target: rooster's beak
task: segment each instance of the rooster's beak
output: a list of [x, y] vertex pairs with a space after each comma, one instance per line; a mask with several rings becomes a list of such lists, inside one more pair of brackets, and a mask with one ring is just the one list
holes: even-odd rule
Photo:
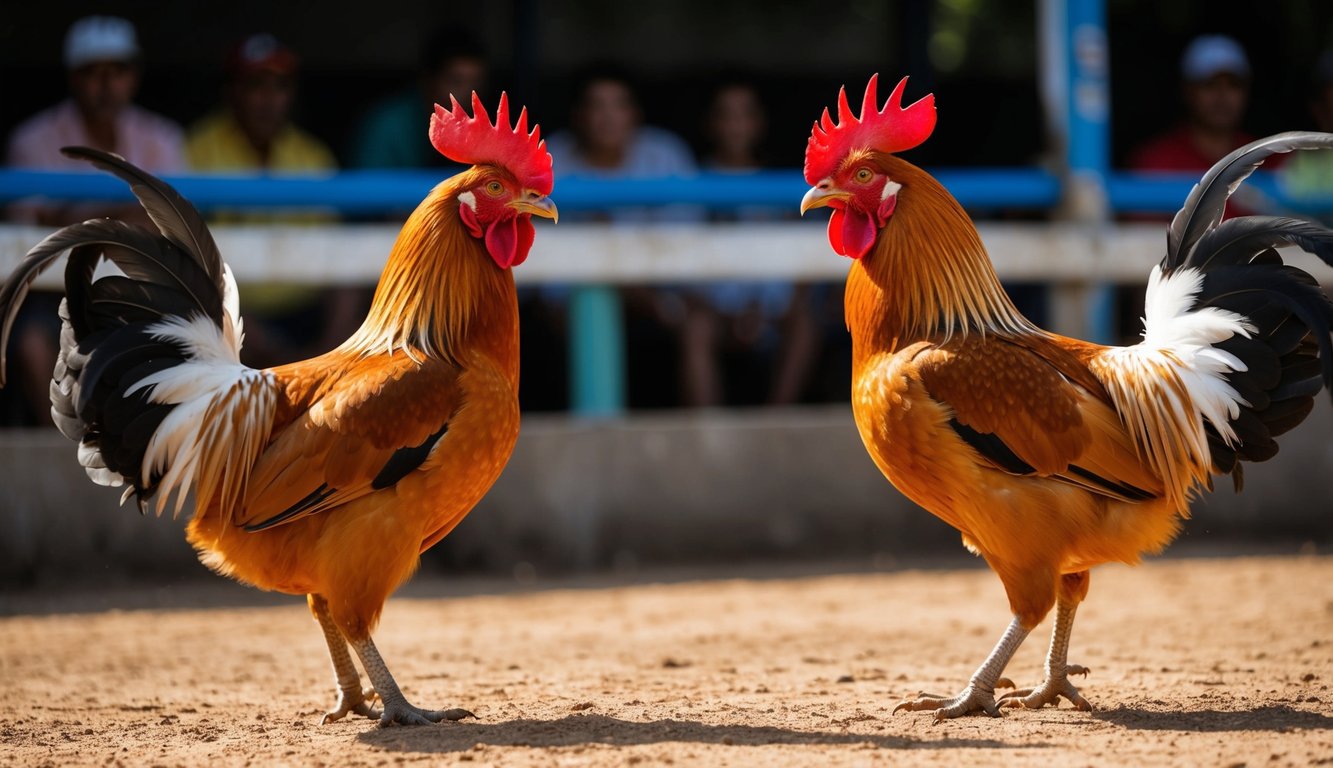
[[834, 188], [828, 181], [824, 181], [808, 190], [801, 200], [800, 209], [801, 216], [812, 208], [825, 207], [835, 200], [848, 200], [852, 195]]
[[521, 213], [526, 213], [551, 219], [558, 223], [558, 210], [555, 204], [549, 197], [540, 195], [535, 192], [528, 191], [522, 198], [509, 202], [508, 206]]

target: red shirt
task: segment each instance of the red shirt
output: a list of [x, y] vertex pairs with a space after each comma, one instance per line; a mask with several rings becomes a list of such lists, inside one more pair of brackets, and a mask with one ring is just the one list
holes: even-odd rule
[[[1221, 157], [1208, 157], [1201, 153], [1192, 138], [1187, 126], [1182, 125], [1151, 140], [1134, 151], [1129, 160], [1130, 168], [1137, 171], [1150, 171], [1197, 172], [1200, 176], [1214, 165]], [[1227, 217], [1251, 215], [1257, 212], [1248, 209], [1232, 200], [1227, 205]], [[1237, 131], [1231, 144], [1231, 150], [1253, 141], [1254, 137], [1247, 133]], [[1270, 169], [1280, 164], [1278, 157], [1270, 157], [1263, 166]]]

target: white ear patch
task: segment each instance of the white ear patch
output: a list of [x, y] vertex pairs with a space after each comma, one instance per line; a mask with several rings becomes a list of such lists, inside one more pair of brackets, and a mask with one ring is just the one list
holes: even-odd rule
[[901, 190], [902, 184], [890, 180], [885, 183], [881, 196], [881, 201], [887, 200], [890, 197], [897, 194], [897, 192]]
[[474, 211], [476, 210], [476, 201], [475, 194], [469, 190], [459, 194], [457, 198], [461, 204], [466, 206]]

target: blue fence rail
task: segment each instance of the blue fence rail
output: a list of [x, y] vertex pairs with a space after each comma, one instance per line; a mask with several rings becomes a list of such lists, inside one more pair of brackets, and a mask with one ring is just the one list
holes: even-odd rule
[[[412, 209], [449, 171], [346, 171], [320, 176], [170, 175], [163, 177], [202, 210], [225, 208], [326, 208], [356, 216]], [[562, 211], [583, 211], [632, 206], [687, 204], [720, 211], [755, 205], [789, 207], [794, 210], [808, 186], [798, 170], [743, 173], [701, 173], [694, 176], [652, 179], [560, 178], [555, 197]], [[966, 206], [1047, 209], [1058, 203], [1062, 188], [1056, 175], [1035, 169], [939, 170], [938, 177]], [[64, 200], [95, 200], [126, 201], [132, 199], [126, 185], [105, 174], [0, 169], [0, 203], [33, 196]]]
[[[172, 175], [165, 178], [205, 213], [217, 209], [330, 209], [352, 217], [367, 217], [410, 210], [449, 173], [448, 169], [425, 171], [347, 171], [325, 176], [232, 176]], [[627, 206], [690, 205], [721, 212], [754, 205], [794, 210], [807, 187], [799, 170], [733, 174], [704, 173], [689, 177], [648, 180], [560, 178], [554, 196], [563, 213], [594, 211]], [[610, 416], [623, 412], [625, 372], [619, 301], [613, 288], [603, 285], [583, 285], [573, 290], [570, 307], [571, 404], [575, 412], [587, 416]], [[1055, 174], [1036, 168], [942, 169], [933, 173], [973, 213], [993, 211], [1054, 211], [1067, 190], [1063, 179]], [[31, 197], [52, 199], [128, 201], [133, 198], [125, 184], [107, 174], [0, 170], [0, 204]], [[1177, 210], [1198, 178], [1196, 174], [1150, 174], [1110, 173], [1101, 178], [1110, 213], [1169, 214]], [[1254, 175], [1249, 184], [1279, 210], [1311, 213], [1333, 211], [1333, 194], [1319, 199], [1292, 199], [1270, 173]], [[1095, 306], [1093, 314], [1108, 320], [1112, 306]]]
[[[344, 171], [322, 176], [170, 175], [163, 177], [202, 210], [237, 209], [327, 208], [349, 215], [373, 215], [412, 209], [449, 171]], [[688, 177], [652, 179], [561, 178], [554, 195], [562, 212], [599, 210], [618, 207], [687, 204], [723, 211], [748, 206], [796, 207], [807, 186], [799, 170], [744, 173], [703, 173]], [[1000, 168], [992, 169], [937, 169], [933, 173], [969, 210], [1051, 210], [1060, 203], [1064, 187], [1058, 175], [1036, 168]], [[0, 204], [34, 196], [60, 200], [132, 200], [126, 185], [107, 174], [0, 169]], [[1135, 173], [1109, 173], [1104, 184], [1112, 213], [1171, 213], [1179, 208], [1199, 174]], [[1285, 192], [1275, 175], [1259, 172], [1247, 183], [1285, 210], [1310, 213], [1333, 210], [1333, 193], [1315, 198], [1295, 198]]]

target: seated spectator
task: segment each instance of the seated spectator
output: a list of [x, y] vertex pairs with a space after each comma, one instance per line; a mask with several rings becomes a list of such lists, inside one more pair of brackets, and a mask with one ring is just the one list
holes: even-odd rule
[[[1333, 199], [1333, 151], [1318, 151], [1296, 152], [1289, 156], [1281, 169], [1281, 180], [1285, 191], [1295, 199], [1308, 198]], [[1325, 132], [1333, 132], [1333, 48], [1323, 52], [1318, 59], [1311, 80], [1311, 92], [1308, 106], [1317, 130]], [[1333, 207], [1313, 213], [1325, 224], [1333, 227]]]
[[333, 171], [338, 166], [331, 150], [321, 141], [293, 123], [292, 114], [297, 93], [298, 57], [271, 34], [262, 33], [249, 36], [237, 44], [228, 55], [226, 67], [225, 103], [221, 108], [192, 126], [187, 137], [186, 154], [190, 167], [201, 171]]
[[[141, 52], [134, 26], [123, 18], [94, 16], [80, 19], [71, 26], [64, 41], [64, 61], [68, 76], [69, 97], [18, 125], [9, 138], [6, 161], [10, 167], [91, 172], [90, 164], [62, 156], [60, 147], [74, 145], [88, 146], [119, 154], [144, 169], [158, 174], [178, 172], [184, 168], [182, 131], [176, 123], [133, 104], [142, 76]], [[52, 225], [65, 225], [96, 216], [127, 215], [140, 209], [133, 205], [41, 204], [32, 200], [10, 207], [10, 219]]]
[[[782, 405], [798, 402], [805, 388], [820, 344], [814, 300], [826, 298], [827, 291], [818, 291], [814, 285], [774, 281], [729, 281], [716, 283], [686, 293], [686, 311], [682, 331], [682, 398], [684, 405], [700, 407], [762, 403]], [[768, 117], [756, 88], [741, 79], [725, 82], [714, 91], [705, 115], [703, 166], [710, 171], [746, 173], [762, 169]], [[714, 220], [773, 221], [793, 214], [788, 210], [760, 206], [745, 206], [713, 216]]]
[[[669, 131], [645, 124], [634, 87], [625, 71], [608, 64], [598, 64], [584, 71], [577, 79], [569, 129], [552, 134], [547, 141], [557, 179], [578, 176], [606, 179], [650, 179], [691, 174], [697, 170], [690, 149], [684, 141]], [[635, 286], [624, 286], [619, 293], [625, 316], [629, 405], [634, 408], [655, 408], [678, 405], [681, 400], [681, 331], [685, 313], [686, 290], [681, 286]], [[705, 211], [694, 205], [615, 207], [600, 211], [571, 212], [561, 217], [572, 220], [632, 223], [703, 221]], [[566, 297], [560, 286], [544, 286], [537, 301], [544, 317], [562, 312]]]
[[434, 149], [425, 138], [425, 126], [435, 104], [449, 107], [451, 94], [464, 104], [470, 104], [470, 94], [474, 91], [486, 95], [487, 59], [485, 49], [466, 31], [448, 26], [434, 33], [423, 46], [415, 85], [377, 105], [359, 127], [350, 152], [350, 164], [359, 168], [418, 168], [448, 165], [450, 161]]
[[[553, 133], [546, 142], [558, 176], [594, 176], [604, 178], [657, 178], [693, 174], [697, 169], [687, 143], [669, 131], [643, 123], [643, 115], [629, 75], [613, 65], [599, 64], [582, 73], [578, 78], [569, 130]], [[617, 208], [592, 216], [596, 218], [622, 221], [696, 221], [702, 219], [702, 211], [695, 206], [672, 206]]]
[[[143, 168], [156, 173], [179, 172], [184, 166], [181, 128], [170, 120], [134, 105], [142, 74], [142, 53], [133, 24], [123, 18], [94, 16], [76, 20], [65, 35], [63, 56], [70, 96], [18, 125], [8, 138], [6, 165], [21, 168], [92, 172], [90, 164], [62, 156], [59, 148], [72, 145], [89, 146], [119, 154]], [[0, 422], [23, 425], [50, 424], [48, 387], [58, 345], [58, 293], [34, 292], [19, 313], [13, 333], [11, 354], [18, 386], [0, 394]], [[148, 225], [148, 219], [135, 204], [71, 203], [29, 199], [10, 205], [5, 212], [11, 220], [57, 226], [110, 215]]]
[[[193, 169], [206, 172], [319, 172], [335, 170], [336, 162], [326, 144], [294, 124], [291, 117], [297, 93], [298, 56], [269, 33], [251, 35], [238, 43], [227, 56], [224, 107], [193, 125], [187, 137], [186, 154]], [[318, 355], [338, 345], [356, 329], [367, 293], [355, 288], [322, 289], [306, 285], [265, 284], [248, 286], [242, 293], [242, 311], [246, 321], [245, 363], [260, 368]], [[324, 212], [287, 211], [268, 213], [223, 211], [210, 216], [215, 222], [304, 224], [333, 221], [336, 217]]]
[[[1232, 38], [1219, 35], [1198, 36], [1186, 47], [1181, 60], [1181, 90], [1185, 113], [1183, 121], [1167, 132], [1150, 140], [1131, 153], [1129, 164], [1132, 170], [1202, 173], [1231, 151], [1254, 139], [1241, 128], [1248, 101], [1251, 69], [1243, 48]], [[1142, 285], [1127, 286], [1117, 288], [1118, 334], [1122, 342], [1133, 343], [1141, 333], [1144, 295]], [[1254, 206], [1246, 206], [1243, 199], [1250, 192], [1248, 186], [1226, 204], [1227, 215], [1248, 215], [1254, 212]], [[1170, 222], [1170, 215], [1140, 215], [1125, 217], [1139, 221]]]
[[[1184, 120], [1171, 130], [1150, 140], [1132, 152], [1129, 163], [1133, 170], [1203, 172], [1231, 151], [1253, 140], [1241, 127], [1247, 107], [1251, 77], [1250, 63], [1242, 47], [1232, 38], [1219, 35], [1206, 35], [1195, 38], [1185, 50], [1181, 60], [1182, 94], [1185, 110]], [[1231, 215], [1248, 214], [1234, 200], [1228, 207]]]

